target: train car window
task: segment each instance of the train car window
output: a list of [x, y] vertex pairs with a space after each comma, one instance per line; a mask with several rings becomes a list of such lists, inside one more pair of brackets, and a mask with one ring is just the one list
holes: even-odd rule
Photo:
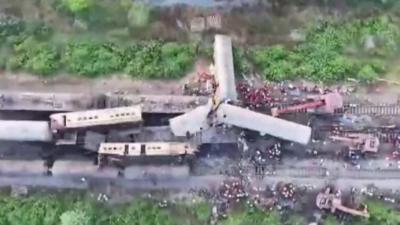
[[121, 113], [121, 116], [125, 116], [125, 113]]
[[157, 146], [157, 149], [161, 149], [160, 145], [158, 148]]
[[147, 154], [146, 153], [146, 145], [145, 144], [141, 144], [141, 150], [140, 154], [143, 155]]
[[66, 126], [66, 115], [63, 115], [62, 118], [63, 122], [63, 126]]
[[119, 117], [119, 114], [114, 115], [117, 117]]
[[89, 117], [89, 120], [92, 120], [93, 118], [94, 117]]
[[98, 116], [94, 116], [94, 119], [98, 119]]

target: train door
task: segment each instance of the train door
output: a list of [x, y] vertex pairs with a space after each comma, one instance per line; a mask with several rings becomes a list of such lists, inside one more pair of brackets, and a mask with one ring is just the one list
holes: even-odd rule
[[64, 128], [65, 126], [66, 128], [66, 115], [63, 115], [62, 118]]
[[129, 145], [127, 144], [125, 144], [124, 149], [124, 156], [127, 156], [129, 153]]
[[141, 144], [140, 155], [145, 155], [146, 153], [146, 145], [145, 144]]

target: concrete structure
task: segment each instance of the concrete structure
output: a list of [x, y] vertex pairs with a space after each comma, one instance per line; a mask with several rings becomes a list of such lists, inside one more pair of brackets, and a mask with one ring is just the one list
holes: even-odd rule
[[221, 35], [215, 35], [214, 52], [215, 74], [215, 79], [218, 85], [217, 90], [216, 96], [217, 96], [219, 100], [230, 100], [235, 101], [238, 97], [236, 89], [236, 85], [235, 78], [233, 61], [232, 44], [231, 40], [229, 36]]
[[52, 135], [49, 127], [49, 123], [45, 121], [22, 121], [4, 120], [0, 120], [0, 140], [20, 141], [24, 141], [51, 142], [52, 140]]
[[209, 98], [202, 96], [189, 96], [167, 95], [131, 95], [107, 94], [106, 97], [107, 107], [127, 106], [141, 104], [143, 113], [181, 113], [188, 112], [192, 110], [198, 106], [206, 104]]
[[307, 126], [302, 125], [292, 122], [281, 119], [276, 118], [252, 111], [235, 106], [226, 104], [221, 104], [217, 112], [217, 122], [232, 125], [243, 128], [260, 132], [260, 134], [267, 134], [286, 140], [306, 145], [309, 141], [311, 137], [311, 128]]

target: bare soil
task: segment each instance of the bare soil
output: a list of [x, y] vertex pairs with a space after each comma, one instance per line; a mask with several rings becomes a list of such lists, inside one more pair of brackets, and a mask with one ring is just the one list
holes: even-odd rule
[[182, 86], [186, 79], [178, 80], [132, 80], [131, 78], [121, 75], [116, 75], [95, 79], [89, 79], [64, 75], [62, 75], [52, 78], [43, 78], [33, 75], [18, 73], [20, 74], [9, 74], [8, 73], [0, 75], [0, 89], [10, 91], [41, 92], [67, 92], [72, 93], [77, 92], [81, 93], [114, 92], [120, 92], [138, 94], [155, 94], [159, 95], [166, 94], [182, 94]]

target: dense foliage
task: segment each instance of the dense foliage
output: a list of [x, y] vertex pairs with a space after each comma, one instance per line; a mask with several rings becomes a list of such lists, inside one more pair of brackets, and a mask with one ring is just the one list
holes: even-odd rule
[[[62, 196], [58, 195], [34, 196], [27, 198], [0, 197], [0, 225], [133, 225], [147, 225], [151, 224], [158, 225], [205, 225], [210, 224], [212, 212], [210, 205], [205, 202], [194, 204], [178, 204], [172, 205], [164, 209], [160, 207], [155, 203], [139, 199], [127, 204], [106, 204], [97, 202], [90, 198], [74, 194], [67, 194]], [[255, 208], [239, 208], [230, 212], [227, 218], [218, 222], [219, 225], [303, 225], [308, 224], [306, 218], [302, 215], [287, 211], [288, 214], [281, 215], [278, 211], [274, 210], [270, 211], [262, 211]], [[371, 216], [369, 219], [362, 219], [355, 217], [351, 220], [341, 221], [335, 216], [328, 214], [324, 219], [324, 225], [334, 225], [338, 224], [347, 225], [395, 225], [400, 224], [400, 213], [386, 203], [373, 201], [367, 203]]]
[[64, 70], [69, 73], [93, 77], [125, 71], [135, 78], [179, 78], [187, 71], [194, 62], [195, 54], [195, 50], [194, 46], [188, 44], [174, 43], [165, 43], [153, 41], [136, 43], [132, 45], [124, 46], [104, 41], [84, 40], [71, 39], [61, 45], [57, 45], [51, 41], [50, 37], [52, 33], [50, 29], [42, 24], [34, 22], [28, 24], [15, 20], [5, 20], [9, 23], [0, 23], [0, 37], [3, 41], [2, 51], [11, 53], [10, 57], [1, 57], [6, 61], [0, 64], [10, 70], [21, 70], [40, 75], [50, 75]]
[[266, 213], [263, 212], [258, 210], [244, 210], [246, 211], [239, 212], [229, 215], [227, 219], [220, 224], [223, 225], [239, 225], [252, 224], [257, 225], [255, 224], [264, 225], [280, 225], [281, 223], [279, 214], [277, 211], [273, 211]]
[[111, 44], [90, 42], [91, 41], [82, 41], [78, 42], [73, 42], [68, 44], [65, 48], [63, 58], [65, 66], [68, 72], [74, 74], [78, 74], [82, 75], [93, 76], [111, 73], [118, 71], [123, 67], [122, 60], [122, 55], [120, 55], [118, 51], [118, 47]]
[[125, 52], [125, 58], [127, 62], [125, 69], [125, 71], [129, 74], [143, 78], [156, 78], [160, 79], [167, 78], [178, 78], [182, 76], [184, 71], [186, 71], [192, 64], [194, 60], [194, 55], [195, 55], [193, 46], [184, 44], [170, 43], [162, 44], [159, 42], [147, 42], [149, 43], [139, 44], [134, 46], [130, 46]]
[[361, 20], [355, 20], [340, 22], [322, 22], [310, 28], [306, 31], [306, 41], [290, 49], [282, 46], [276, 46], [269, 48], [257, 48], [249, 54], [256, 67], [267, 79], [279, 81], [287, 79], [304, 78], [311, 80], [327, 82], [342, 80], [349, 77], [358, 79], [362, 81], [368, 81], [376, 79], [385, 69], [384, 60], [387, 60], [397, 52], [400, 39], [400, 32], [399, 28], [388, 16], [379, 17]]
[[[0, 23], [0, 38], [1, 42], [0, 57], [0, 67], [12, 70], [20, 70], [35, 74], [48, 75], [64, 72], [91, 77], [123, 72], [130, 74], [133, 78], [154, 79], [181, 78], [190, 68], [198, 55], [206, 55], [212, 58], [212, 48], [200, 46], [196, 49], [193, 45], [185, 43], [153, 41], [121, 43], [115, 41], [105, 40], [101, 37], [95, 40], [83, 37], [68, 37], [61, 41], [54, 41], [52, 29], [41, 22], [34, 21], [26, 22], [13, 18], [1, 18]], [[314, 81], [331, 82], [354, 78], [364, 82], [371, 81], [385, 74], [388, 70], [388, 62], [398, 57], [398, 44], [400, 40], [400, 29], [397, 23], [388, 16], [374, 16], [362, 19], [331, 20], [321, 21], [304, 29], [305, 40], [293, 46], [275, 45], [276, 46], [238, 47], [233, 49], [235, 70], [237, 75], [247, 74], [254, 71], [263, 75], [267, 80], [280, 81], [300, 78]], [[111, 26], [115, 25], [119, 26], [124, 25], [129, 28], [121, 30], [113, 36], [123, 36], [132, 32], [133, 27], [142, 27], [149, 23], [151, 9], [147, 6], [127, 0], [121, 0], [108, 9], [110, 11], [104, 18], [95, 16], [96, 12], [103, 9], [101, 1], [81, 0], [58, 0], [72, 13], [77, 17], [90, 23], [105, 25], [95, 21], [99, 19]], [[108, 16], [114, 10], [118, 12], [123, 11], [127, 14], [125, 19], [116, 20]]]
[[8, 68], [13, 69], [22, 69], [31, 72], [35, 74], [47, 75], [55, 73], [60, 67], [58, 51], [57, 51], [56, 47], [52, 46], [47, 43], [38, 41], [31, 37], [29, 37], [14, 45], [14, 55], [11, 56], [7, 64]]
[[111, 207], [80, 198], [70, 197], [60, 197], [51, 196], [47, 197], [31, 197], [26, 199], [22, 199], [3, 197], [0, 201], [1, 205], [0, 210], [0, 225], [95, 225], [133, 225], [131, 224], [142, 225], [154, 224], [163, 225], [171, 225], [180, 224], [177, 218], [173, 218], [168, 211], [158, 208], [156, 204], [151, 203], [139, 200], [126, 205], [119, 205]]

